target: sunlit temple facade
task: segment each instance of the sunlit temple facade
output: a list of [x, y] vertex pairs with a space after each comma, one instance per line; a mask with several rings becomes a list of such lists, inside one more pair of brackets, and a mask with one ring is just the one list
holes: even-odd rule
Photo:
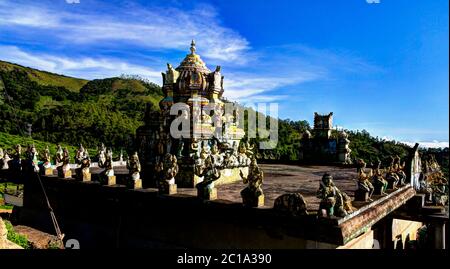
[[[174, 68], [168, 62], [166, 72], [162, 73], [164, 98], [159, 102], [160, 111], [156, 111], [148, 106], [145, 119], [145, 125], [137, 129], [137, 145], [141, 161], [144, 165], [143, 178], [154, 179], [155, 173], [155, 167], [168, 152], [176, 156], [180, 170], [175, 179], [179, 186], [193, 187], [203, 179], [194, 173], [195, 165], [201, 165], [205, 160], [205, 156], [210, 155], [214, 158], [214, 165], [220, 169], [220, 179], [215, 183], [218, 185], [229, 182], [234, 182], [240, 180], [239, 171], [247, 172], [249, 161], [245, 154], [246, 149], [241, 140], [245, 135], [245, 131], [239, 126], [237, 117], [238, 113], [225, 113], [225, 104], [222, 98], [224, 92], [223, 83], [224, 77], [221, 73], [221, 67], [217, 66], [214, 71], [210, 70], [196, 52], [196, 45], [193, 40], [189, 52], [178, 67]], [[171, 134], [171, 126], [177, 118], [181, 120], [188, 120], [189, 127], [178, 133], [178, 137], [172, 133], [174, 129], [179, 130], [182, 126], [172, 126], [173, 130]]]

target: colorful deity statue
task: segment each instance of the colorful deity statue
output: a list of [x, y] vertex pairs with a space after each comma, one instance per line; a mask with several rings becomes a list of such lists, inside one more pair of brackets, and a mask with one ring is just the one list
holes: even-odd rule
[[388, 186], [387, 189], [397, 189], [397, 184], [399, 183], [400, 179], [398, 175], [397, 176], [397, 171], [398, 167], [396, 166], [395, 165], [395, 158], [391, 156], [391, 161], [388, 170], [386, 174], [386, 181], [388, 182]]
[[37, 172], [39, 171], [38, 160], [37, 155], [38, 157], [38, 153], [34, 144], [30, 145], [29, 145], [26, 152], [26, 162], [24, 162], [24, 170], [30, 172]]
[[76, 153], [75, 160], [76, 164], [80, 165], [79, 166], [76, 170], [76, 174], [77, 178], [81, 180], [86, 182], [91, 180], [91, 175], [90, 170], [91, 160], [89, 156], [88, 151], [84, 149], [84, 148], [80, 143], [80, 146]]
[[178, 161], [176, 156], [172, 154], [167, 153], [155, 170], [159, 173], [159, 181], [158, 188], [160, 193], [167, 194], [175, 194], [177, 191], [177, 186], [175, 183], [175, 178], [179, 171]]
[[87, 152], [84, 148], [82, 144], [80, 144], [78, 150], [76, 152], [75, 159], [75, 163], [80, 165], [84, 158], [85, 160], [87, 153]]
[[[239, 146], [238, 150], [238, 154], [237, 158], [238, 160], [239, 166], [248, 166], [250, 163], [251, 161], [252, 160], [248, 157], [253, 155], [252, 149], [253, 149], [248, 143], [244, 143], [242, 142]], [[250, 148], [247, 148], [248, 147]]]
[[55, 165], [58, 167], [62, 165], [63, 157], [63, 150], [61, 146], [61, 145], [58, 144], [56, 149], [55, 160]]
[[405, 166], [404, 162], [403, 164], [401, 164], [401, 160], [399, 156], [397, 154], [396, 157], [394, 159], [394, 169], [399, 179], [399, 180], [398, 184], [402, 186], [405, 185], [406, 175], [404, 171]]
[[62, 161], [61, 159], [62, 165], [57, 167], [58, 172], [58, 176], [62, 178], [71, 178], [72, 175], [70, 167], [70, 156], [67, 148], [64, 148], [63, 150], [62, 157]]
[[322, 178], [319, 189], [317, 192], [317, 197], [321, 199], [319, 210], [319, 216], [332, 216], [343, 217], [354, 211], [351, 205], [351, 201], [349, 196], [342, 192], [334, 185], [332, 176], [326, 172]]
[[105, 167], [106, 157], [106, 148], [104, 144], [102, 142], [99, 151], [98, 149], [98, 153], [97, 159], [98, 157], [98, 165], [100, 168], [104, 168]]
[[221, 154], [218, 147], [217, 143], [214, 143], [211, 148], [211, 156], [214, 160], [214, 163], [218, 166], [223, 166], [224, 158], [224, 154]]
[[428, 181], [428, 176], [423, 173], [421, 173], [419, 179], [419, 188], [418, 192], [424, 194], [425, 194], [425, 199], [426, 201], [431, 203], [433, 200], [432, 201], [433, 195], [433, 189]]
[[129, 175], [134, 189], [137, 189], [142, 188], [142, 181], [140, 178], [141, 166], [137, 152], [136, 152], [128, 159], [127, 164], [127, 168], [129, 171]]
[[22, 148], [20, 144], [16, 144], [14, 148], [15, 151], [12, 156], [12, 160], [10, 162], [9, 169], [13, 170], [14, 171], [21, 171], [22, 167], [22, 162], [21, 158], [22, 152]]
[[244, 176], [242, 170], [240, 170], [240, 175], [243, 180], [243, 183], [249, 185], [241, 191], [241, 195], [243, 200], [243, 205], [250, 207], [258, 207], [264, 205], [264, 196], [263, 191], [261, 187], [263, 182], [264, 175], [262, 170], [257, 163], [256, 158], [252, 158], [249, 168], [248, 176]]
[[386, 191], [388, 184], [388, 182], [384, 179], [383, 174], [383, 172], [381, 168], [381, 161], [378, 159], [375, 164], [375, 171], [372, 178], [372, 183], [374, 187], [374, 191], [373, 194], [378, 195], [385, 195], [387, 194]]
[[127, 162], [127, 169], [129, 170], [129, 174], [132, 180], [136, 180], [140, 179], [141, 166], [139, 160], [139, 158], [137, 152], [135, 152], [129, 159]]
[[105, 175], [108, 176], [114, 176], [113, 154], [112, 149], [108, 148], [106, 152], [106, 159], [104, 164], [105, 168]]
[[43, 162], [41, 166], [41, 173], [44, 175], [48, 176], [53, 175], [53, 169], [51, 163], [50, 151], [48, 146], [48, 144], [44, 150], [42, 157]]
[[11, 159], [7, 151], [5, 149], [4, 153], [2, 150], [2, 158], [0, 158], [0, 170], [5, 170], [9, 169], [9, 163], [11, 160]]
[[368, 174], [367, 175], [365, 171], [366, 167], [366, 163], [362, 160], [359, 160], [358, 163], [359, 164], [358, 169], [358, 178], [357, 182], [358, 188], [355, 192], [355, 200], [358, 201], [372, 201], [371, 197], [374, 191], [374, 187], [370, 181], [372, 177], [372, 170], [370, 169]]
[[[432, 186], [431, 184], [432, 192], [432, 199], [434, 204], [440, 206], [444, 206], [448, 205], [449, 197], [449, 190], [448, 183], [447, 179], [440, 175], [443, 175], [441, 174], [436, 177], [433, 181]], [[433, 170], [436, 171], [438, 170]]]
[[84, 157], [81, 161], [80, 168], [79, 168], [81, 172], [81, 177], [83, 181], [90, 181], [91, 179], [90, 169], [91, 161], [87, 151], [86, 151], [84, 155]]
[[48, 146], [48, 144], [44, 150], [42, 158], [43, 158], [43, 167], [46, 168], [51, 168], [51, 162], [50, 151]]
[[220, 171], [214, 162], [214, 159], [209, 154], [205, 160], [203, 165], [197, 165], [194, 171], [197, 176], [204, 179], [201, 182], [196, 184], [197, 192], [197, 196], [202, 199], [207, 200], [213, 200], [217, 198], [217, 190], [214, 186], [214, 182], [222, 176]]

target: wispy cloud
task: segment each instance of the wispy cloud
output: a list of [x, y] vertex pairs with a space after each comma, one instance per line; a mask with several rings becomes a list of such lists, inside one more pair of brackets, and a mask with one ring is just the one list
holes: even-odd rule
[[[46, 3], [30, 2], [0, 0], [0, 28], [5, 29], [12, 29], [31, 34], [33, 42], [42, 35], [54, 39], [54, 41], [43, 40], [44, 46], [63, 47], [67, 48], [83, 46], [83, 51], [92, 51], [90, 47], [102, 50], [111, 48], [115, 50], [131, 50], [136, 47], [145, 48], [155, 55], [173, 50], [186, 51], [191, 38], [197, 39], [198, 51], [209, 63], [224, 65], [225, 85], [225, 97], [232, 100], [244, 102], [268, 102], [280, 100], [285, 98], [284, 88], [316, 80], [328, 78], [337, 71], [366, 73], [377, 69], [361, 59], [351, 55], [315, 49], [299, 44], [259, 48], [252, 48], [248, 40], [233, 29], [224, 26], [216, 9], [210, 5], [198, 5], [192, 9], [173, 7], [142, 6], [128, 3], [126, 7], [103, 3], [95, 10], [85, 8], [82, 3], [75, 7], [71, 5], [55, 6]], [[160, 83], [161, 79], [158, 70], [163, 71], [165, 65], [148, 67], [109, 57], [91, 55], [87, 57], [71, 55], [70, 51], [59, 53], [36, 53], [11, 46], [3, 51], [1, 57], [6, 60], [58, 73], [86, 78], [93, 78], [113, 76], [121, 73], [136, 74], [149, 78], [156, 83]]]
[[127, 74], [138, 75], [156, 83], [160, 83], [161, 77], [160, 72], [154, 70], [147, 67], [129, 63], [115, 58], [94, 58], [90, 57], [76, 58], [62, 57], [53, 55], [41, 54], [33, 54], [22, 50], [15, 46], [4, 46], [0, 45], [0, 59], [26, 66], [45, 70], [46, 71], [72, 76], [90, 79], [118, 76], [122, 74]]
[[60, 10], [48, 5], [41, 5], [30, 3], [3, 1], [0, 7], [0, 26], [7, 27], [28, 27], [54, 37], [58, 41], [80, 44], [97, 45], [101, 42], [102, 46], [115, 45], [117, 41], [153, 49], [180, 49], [185, 51], [189, 41], [196, 38], [202, 45], [202, 55], [207, 58], [220, 60], [224, 62], [241, 63], [247, 60], [246, 53], [249, 49], [249, 42], [237, 32], [229, 28], [222, 26], [214, 8], [205, 4], [191, 10], [185, 10], [174, 8], [145, 8], [135, 5], [123, 9], [112, 6], [108, 6], [107, 10], [94, 12], [81, 9]]
[[318, 73], [298, 72], [297, 73], [285, 74], [287, 73], [279, 74], [273, 74], [267, 73], [263, 74], [259, 73], [258, 75], [247, 73], [232, 73], [228, 75], [229, 78], [225, 80], [224, 84], [225, 90], [225, 96], [231, 100], [246, 102], [252, 101], [255, 102], [266, 102], [279, 100], [285, 98], [287, 95], [273, 94], [273, 91], [282, 88], [286, 86], [293, 85], [317, 79]]
[[428, 148], [444, 148], [449, 147], [449, 142], [447, 141], [448, 142], [433, 140], [435, 141], [426, 141], [414, 142], [402, 141], [402, 143], [404, 143], [410, 146], [414, 146], [416, 144], [414, 143], [419, 143], [419, 147]]

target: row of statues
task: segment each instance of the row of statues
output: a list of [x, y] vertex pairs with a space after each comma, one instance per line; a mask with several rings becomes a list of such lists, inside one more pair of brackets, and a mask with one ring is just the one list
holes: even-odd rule
[[[56, 152], [54, 158], [54, 166], [52, 166], [52, 160], [49, 148], [47, 146], [40, 157], [38, 152], [34, 144], [29, 145], [25, 153], [25, 158], [22, 160], [22, 148], [19, 144], [14, 147], [13, 153], [4, 152], [0, 147], [0, 169], [5, 170], [9, 169], [18, 172], [38, 172], [46, 176], [52, 176], [55, 167], [59, 177], [68, 179], [73, 177], [70, 162], [70, 155], [68, 149], [57, 144]], [[110, 185], [115, 185], [114, 164], [112, 150], [107, 148], [102, 144], [98, 152], [98, 167], [104, 169], [101, 173], [100, 179]], [[91, 178], [90, 168], [92, 163], [88, 152], [81, 143], [75, 154], [75, 162], [76, 166], [74, 178], [90, 182]], [[129, 171], [129, 177], [136, 188], [143, 186], [140, 177], [141, 167], [137, 151], [129, 157], [126, 165]], [[121, 155], [120, 160], [123, 160]]]
[[[212, 200], [217, 199], [217, 190], [215, 187], [215, 183], [221, 176], [223, 172], [223, 163], [230, 160], [226, 155], [219, 154], [217, 144], [213, 144], [210, 151], [203, 147], [198, 157], [195, 158], [194, 173], [200, 180], [195, 186], [197, 190], [197, 196], [204, 200]], [[264, 205], [264, 195], [261, 187], [263, 182], [263, 172], [258, 165], [252, 150], [254, 146], [250, 146], [247, 142], [247, 145], [240, 146], [240, 154], [236, 159], [236, 164], [241, 163], [248, 163], [248, 174], [240, 170], [240, 176], [247, 187], [240, 192], [245, 206], [256, 207]], [[178, 191], [174, 180], [179, 171], [178, 162], [176, 155], [168, 153], [156, 165], [155, 170], [157, 174], [158, 182], [157, 186], [160, 192], [167, 194], [174, 194]]]
[[372, 195], [386, 195], [388, 190], [394, 190], [401, 186], [405, 186], [406, 175], [405, 170], [405, 162], [401, 163], [401, 160], [399, 156], [391, 157], [391, 161], [389, 166], [383, 169], [381, 167], [381, 162], [379, 159], [372, 168], [366, 169], [367, 164], [361, 158], [357, 162], [357, 169], [358, 177], [357, 182], [358, 188], [355, 193], [355, 201], [372, 201]]
[[433, 205], [444, 206], [448, 205], [449, 190], [447, 178], [444, 175], [442, 171], [440, 166], [433, 155], [428, 155], [423, 159], [422, 164], [422, 171], [419, 178], [419, 188], [418, 192], [426, 195], [426, 202], [433, 204]]

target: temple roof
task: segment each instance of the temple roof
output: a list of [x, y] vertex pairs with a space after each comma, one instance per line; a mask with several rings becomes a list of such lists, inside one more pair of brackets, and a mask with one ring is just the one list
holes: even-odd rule
[[184, 59], [176, 69], [178, 71], [195, 71], [193, 70], [199, 71], [205, 73], [209, 73], [211, 72], [201, 58], [200, 55], [196, 54], [195, 40], [192, 40], [190, 49], [191, 53], [187, 55]]

